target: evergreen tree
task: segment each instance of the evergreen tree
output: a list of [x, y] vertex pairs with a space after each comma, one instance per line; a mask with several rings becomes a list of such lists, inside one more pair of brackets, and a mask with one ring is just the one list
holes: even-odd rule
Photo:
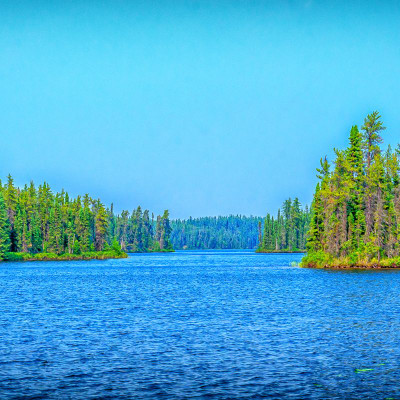
[[257, 226], [261, 223], [260, 230], [262, 230], [263, 219], [259, 217], [234, 215], [228, 216], [208, 217], [181, 219], [171, 220], [171, 243], [175, 249], [256, 249], [262, 240], [262, 233]]
[[308, 254], [304, 261], [306, 265], [329, 265], [333, 263], [346, 265], [368, 265], [381, 262], [389, 258], [400, 257], [399, 241], [400, 237], [400, 195], [399, 180], [400, 160], [398, 151], [392, 152], [390, 145], [385, 153], [380, 146], [383, 140], [380, 134], [385, 128], [377, 111], [366, 116], [360, 133], [356, 125], [351, 128], [348, 148], [343, 151], [335, 151], [336, 158], [333, 171], [328, 166], [321, 169], [325, 172], [319, 175], [321, 182], [317, 185], [312, 206], [312, 216], [307, 244]]
[[[149, 218], [149, 210], [144, 211], [139, 207], [130, 215], [124, 211], [119, 215], [114, 214], [113, 204], [108, 211], [99, 200], [94, 200], [87, 194], [81, 198], [72, 199], [66, 191], [53, 194], [50, 187], [46, 182], [36, 188], [32, 182], [21, 189], [15, 187], [13, 178], [9, 175], [5, 185], [0, 184], [0, 260], [8, 252], [33, 253], [48, 252], [58, 254], [78, 254], [95, 250], [99, 251], [118, 248], [121, 253], [120, 245], [115, 246], [115, 240], [131, 251], [153, 251], [157, 249], [153, 235], [153, 223]], [[169, 222], [164, 217], [163, 222], [163, 240], [166, 244], [166, 249], [171, 249], [168, 232]]]
[[159, 245], [161, 250], [172, 250], [172, 245], [170, 240], [171, 228], [169, 218], [169, 211], [165, 210], [162, 217], [159, 220]]
[[0, 190], [0, 260], [4, 259], [5, 255], [10, 249], [10, 226], [6, 206], [2, 192]]
[[31, 244], [30, 252], [34, 254], [37, 253], [41, 252], [43, 249], [43, 240], [40, 227], [40, 219], [38, 211], [37, 211], [33, 213], [30, 225]]
[[280, 251], [304, 251], [306, 247], [306, 232], [308, 231], [310, 223], [310, 213], [307, 206], [303, 210], [297, 197], [293, 201], [289, 198], [282, 204], [282, 211], [278, 210], [277, 218], [275, 219], [268, 214], [264, 221], [264, 230], [261, 244], [257, 250], [261, 252]]
[[106, 236], [108, 225], [107, 214], [103, 204], [98, 200], [97, 208], [97, 212], [95, 220], [95, 247], [96, 251], [103, 251], [106, 240]]

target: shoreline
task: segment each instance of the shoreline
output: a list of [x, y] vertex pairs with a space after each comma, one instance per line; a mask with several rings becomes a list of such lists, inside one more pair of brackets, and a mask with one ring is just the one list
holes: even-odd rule
[[87, 252], [80, 254], [63, 254], [59, 255], [54, 253], [39, 253], [35, 254], [23, 253], [14, 253], [12, 252], [6, 253], [6, 258], [0, 259], [0, 263], [3, 262], [9, 263], [10, 262], [21, 262], [44, 261], [85, 261], [96, 260], [119, 259], [129, 258], [129, 254], [138, 254], [161, 253], [172, 253], [176, 250], [164, 250], [140, 252], [118, 252], [114, 250], [108, 250], [110, 251], [92, 252]]
[[331, 265], [319, 266], [307, 264], [305, 265], [300, 264], [300, 267], [304, 268], [319, 269], [324, 269], [347, 270], [351, 269], [364, 270], [390, 269], [392, 270], [399, 269], [400, 271], [400, 265], [392, 265], [394, 266], [388, 265], [389, 266], [383, 265], [375, 265], [377, 264], [365, 266], [366, 265]]
[[58, 255], [54, 253], [39, 253], [35, 254], [23, 253], [7, 253], [6, 258], [0, 261], [8, 263], [11, 262], [20, 262], [43, 261], [83, 261], [96, 260], [119, 259], [128, 258], [128, 255], [124, 252], [118, 252], [111, 250], [112, 251], [94, 252], [87, 252], [80, 254], [64, 254]]
[[174, 253], [175, 251], [175, 249], [171, 249], [173, 250], [157, 250], [139, 251], [128, 251], [125, 253], [130, 254], [146, 254], [163, 253]]
[[287, 254], [306, 253], [306, 251], [304, 250], [290, 250], [292, 251], [286, 250], [258, 250], [258, 249], [254, 252], [257, 253], [266, 253], [264, 254], [273, 253], [271, 254], [276, 253]]
[[351, 259], [351, 257], [347, 257], [335, 258], [324, 252], [320, 252], [316, 253], [309, 253], [304, 256], [300, 263], [300, 266], [306, 268], [333, 269], [366, 269], [364, 270], [373, 269], [400, 269], [400, 257], [386, 258], [381, 258], [379, 261], [377, 258], [367, 259]]

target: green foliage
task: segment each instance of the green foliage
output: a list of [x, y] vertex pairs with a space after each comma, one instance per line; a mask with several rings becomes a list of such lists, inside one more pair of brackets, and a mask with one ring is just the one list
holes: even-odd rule
[[3, 195], [0, 190], [0, 260], [4, 258], [5, 254], [10, 250], [10, 226], [9, 222], [5, 203]]
[[118, 252], [114, 250], [108, 250], [104, 251], [86, 252], [79, 254], [68, 254], [70, 253], [59, 254], [48, 252], [33, 254], [18, 252], [9, 252], [5, 254], [4, 261], [57, 261], [80, 260], [102, 259], [117, 258], [126, 258], [127, 254], [121, 251]]
[[[95, 200], [86, 194], [83, 198], [79, 196], [75, 199], [70, 198], [67, 192], [53, 193], [48, 184], [44, 183], [37, 188], [32, 182], [29, 186], [25, 185], [22, 189], [16, 187], [10, 174], [5, 185], [0, 184], [0, 260], [41, 259], [85, 259], [89, 257], [106, 257], [107, 254], [113, 257], [117, 255], [123, 256], [123, 250], [138, 251], [154, 251], [153, 221], [150, 221], [148, 210], [142, 212], [139, 206], [130, 217], [128, 212], [124, 211], [119, 215], [114, 214], [113, 210], [107, 210], [100, 200]], [[164, 216], [160, 217], [160, 236], [158, 249], [168, 251], [173, 250], [170, 240], [171, 231], [168, 211], [164, 211]]]
[[238, 215], [212, 217], [192, 218], [184, 220], [179, 219], [171, 221], [171, 241], [175, 249], [252, 249], [256, 248], [259, 242], [259, 237], [258, 224], [262, 222], [262, 218], [258, 217], [249, 217]]
[[330, 265], [332, 260], [332, 256], [322, 251], [318, 251], [311, 253], [307, 253], [307, 255], [303, 257], [300, 264], [301, 266], [305, 266], [317, 268], [323, 268]]
[[171, 230], [170, 229], [169, 214], [167, 209], [162, 216], [158, 216], [155, 224], [153, 215], [150, 221], [148, 210], [143, 211], [140, 206], [130, 214], [124, 209], [120, 215], [116, 216], [113, 222], [115, 229], [115, 237], [123, 251], [134, 252], [155, 252], [165, 250], [173, 251], [170, 239]]
[[112, 244], [112, 250], [118, 254], [122, 254], [123, 253], [120, 245], [114, 236]]
[[[268, 213], [264, 223], [264, 231], [261, 243], [257, 251], [262, 252], [295, 251], [304, 250], [306, 246], [306, 234], [309, 228], [311, 215], [307, 205], [303, 210], [297, 197], [292, 201], [290, 198], [283, 203], [282, 210], [278, 210], [277, 218], [272, 217]], [[326, 161], [321, 161], [321, 174], [324, 174], [326, 166]]]
[[362, 127], [363, 137], [363, 147], [365, 151], [365, 155], [367, 162], [368, 167], [369, 167], [373, 159], [380, 151], [379, 144], [383, 142], [380, 132], [386, 129], [380, 119], [381, 117], [377, 111], [375, 111], [370, 114], [364, 119], [364, 123]]
[[81, 245], [79, 241], [80, 240], [75, 240], [73, 247], [73, 254], [79, 255], [80, 253], [81, 255]]
[[398, 151], [393, 153], [390, 147], [384, 153], [380, 145], [384, 141], [380, 135], [385, 128], [377, 111], [366, 116], [360, 133], [356, 125], [351, 128], [348, 148], [343, 151], [335, 150], [336, 157], [332, 170], [327, 162], [317, 170], [320, 181], [316, 189], [312, 205], [312, 214], [307, 243], [308, 255], [303, 259], [302, 264], [312, 266], [380, 266], [395, 265], [400, 255], [400, 247], [398, 242], [400, 238], [400, 160]]
[[154, 245], [154, 249], [158, 249], [155, 251], [172, 251], [173, 247], [170, 239], [171, 231], [172, 231], [169, 218], [169, 214], [168, 210], [164, 210], [163, 216], [157, 216], [156, 232], [155, 239], [159, 243]]
[[160, 252], [161, 250], [160, 244], [159, 241], [155, 241], [153, 247], [152, 251], [153, 250], [155, 252]]
[[95, 247], [96, 251], [100, 251], [104, 250], [108, 225], [108, 217], [105, 209], [103, 204], [98, 200], [96, 204], [95, 228]]
[[30, 254], [18, 252], [8, 252], [6, 253], [5, 253], [3, 258], [5, 262], [6, 261], [23, 261], [28, 259]]

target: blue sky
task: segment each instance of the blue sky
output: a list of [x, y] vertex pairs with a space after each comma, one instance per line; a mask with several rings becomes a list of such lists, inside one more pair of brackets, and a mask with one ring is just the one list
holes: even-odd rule
[[72, 195], [88, 192], [108, 204], [113, 201], [117, 210], [132, 209], [138, 205], [158, 213], [168, 207], [173, 217], [237, 214], [263, 215], [276, 210], [287, 197], [298, 196], [303, 204], [310, 203], [316, 182], [315, 173], [320, 157], [332, 154], [332, 147], [345, 147], [351, 124], [361, 124], [365, 115], [377, 108], [388, 128], [385, 134], [386, 144], [399, 142], [400, 116], [400, 3], [393, 1], [140, 1], [16, 1], [0, 2], [0, 136], [1, 144], [0, 171], [2, 179], [10, 172], [18, 183], [48, 181], [54, 189], [66, 188]]

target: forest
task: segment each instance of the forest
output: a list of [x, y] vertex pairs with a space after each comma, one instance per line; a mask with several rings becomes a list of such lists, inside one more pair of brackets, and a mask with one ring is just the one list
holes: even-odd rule
[[326, 156], [322, 158], [317, 173], [318, 178], [311, 209], [302, 206], [297, 198], [285, 200], [276, 217], [267, 214], [266, 218], [238, 216], [193, 218], [170, 221], [168, 210], [156, 217], [139, 206], [131, 212], [125, 210], [115, 215], [113, 204], [108, 208], [98, 199], [93, 199], [87, 194], [73, 198], [65, 191], [53, 192], [47, 183], [37, 186], [32, 182], [22, 188], [15, 187], [13, 178], [9, 175], [5, 183], [0, 182], [0, 260], [107, 258], [112, 257], [125, 257], [127, 252], [168, 252], [177, 249], [255, 249], [259, 252], [303, 251], [307, 248], [307, 254], [302, 261], [302, 266], [323, 267], [346, 267], [350, 266], [369, 267], [387, 267], [400, 266], [400, 145], [393, 151], [390, 145], [384, 150], [382, 134], [386, 130], [379, 113], [375, 111], [366, 117], [360, 129], [355, 124], [350, 131], [348, 148], [342, 150], [334, 149], [335, 158], [331, 166]]
[[37, 187], [32, 182], [21, 189], [15, 186], [13, 178], [9, 175], [5, 184], [0, 181], [0, 260], [27, 260], [113, 258], [127, 257], [125, 252], [173, 251], [170, 239], [171, 230], [168, 210], [154, 220], [154, 215], [150, 219], [148, 210], [143, 211], [139, 207], [131, 213], [124, 211], [118, 215], [114, 214], [113, 205], [107, 209], [100, 200], [91, 198], [88, 194], [71, 198], [65, 190], [54, 194], [48, 184], [44, 183]]
[[162, 216], [157, 216], [155, 221], [153, 213], [150, 218], [148, 209], [143, 211], [139, 205], [131, 214], [126, 210], [122, 211], [120, 215], [114, 215], [113, 208], [111, 204], [111, 210], [108, 211], [109, 219], [109, 231], [108, 235], [109, 239], [116, 238], [123, 251], [131, 252], [170, 252], [174, 250], [170, 237], [171, 233], [171, 223], [169, 217], [169, 211], [165, 210]]
[[172, 244], [175, 249], [255, 249], [259, 242], [258, 225], [264, 220], [260, 217], [249, 217], [238, 215], [231, 215], [229, 216], [207, 217], [171, 220], [171, 224], [172, 228], [171, 239]]
[[383, 141], [382, 134], [386, 129], [379, 113], [375, 111], [366, 117], [360, 129], [355, 124], [350, 131], [348, 148], [342, 150], [334, 149], [335, 158], [331, 166], [326, 157], [320, 160], [321, 167], [317, 169], [319, 181], [316, 187], [312, 205], [312, 214], [307, 244], [308, 255], [302, 259], [302, 266], [319, 267], [400, 267], [400, 146], [393, 150], [389, 145], [385, 150], [382, 146]]
[[303, 209], [297, 197], [292, 202], [291, 197], [283, 203], [282, 208], [278, 211], [276, 219], [269, 214], [265, 217], [262, 239], [256, 252], [300, 252], [305, 251], [306, 245], [306, 238], [311, 216], [310, 211], [307, 204]]

